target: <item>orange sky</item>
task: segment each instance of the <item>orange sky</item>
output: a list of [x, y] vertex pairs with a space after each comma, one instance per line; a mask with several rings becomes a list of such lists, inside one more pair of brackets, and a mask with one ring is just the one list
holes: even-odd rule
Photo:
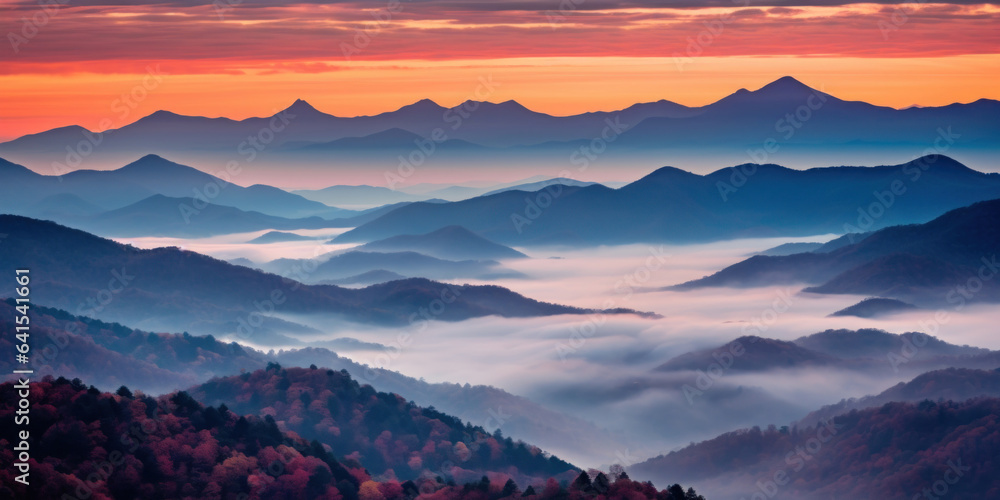
[[[937, 105], [1000, 97], [1000, 55], [1000, 8], [994, 5], [935, 4], [883, 5], [875, 3], [789, 7], [789, 1], [756, 2], [749, 0], [712, 0], [696, 3], [685, 0], [587, 0], [560, 12], [558, 2], [530, 1], [462, 2], [431, 0], [417, 3], [368, 2], [264, 4], [246, 0], [221, 10], [206, 2], [149, 0], [141, 5], [121, 6], [74, 2], [44, 13], [36, 2], [19, 1], [0, 4], [5, 19], [46, 20], [30, 38], [22, 20], [4, 27], [20, 36], [3, 47], [0, 69], [0, 138], [6, 139], [70, 124], [119, 127], [162, 108], [183, 114], [240, 118], [273, 114], [300, 97], [329, 114], [352, 115], [385, 112], [426, 97], [448, 106], [470, 98], [497, 101], [514, 99], [532, 109], [555, 114], [617, 109], [636, 102], [666, 99], [690, 105], [707, 104], [742, 87], [756, 88], [787, 74], [839, 97], [892, 106]], [[484, 77], [496, 82], [492, 91], [475, 93]], [[160, 77], [144, 76], [157, 67]]]

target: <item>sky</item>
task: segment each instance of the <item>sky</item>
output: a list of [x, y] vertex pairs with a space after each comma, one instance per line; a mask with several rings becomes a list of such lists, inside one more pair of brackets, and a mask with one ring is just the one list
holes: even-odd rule
[[497, 102], [514, 98], [531, 109], [557, 115], [622, 108], [634, 103], [666, 99], [688, 105], [705, 105], [744, 87], [757, 88], [786, 74], [840, 97], [891, 106], [938, 105], [1000, 97], [996, 79], [1000, 71], [1000, 7], [995, 3], [852, 3], [842, 0], [326, 0], [265, 2], [261, 0], [148, 0], [128, 3], [117, 0], [0, 0], [5, 38], [0, 50], [0, 140], [74, 123], [96, 131], [103, 120], [115, 129], [162, 108], [183, 114], [238, 118], [269, 116], [300, 97], [327, 113], [345, 116], [386, 112], [427, 97], [447, 106], [472, 98]]

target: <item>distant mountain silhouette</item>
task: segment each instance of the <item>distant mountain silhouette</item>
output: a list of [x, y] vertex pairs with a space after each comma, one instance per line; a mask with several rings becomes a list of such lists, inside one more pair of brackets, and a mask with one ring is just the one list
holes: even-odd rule
[[[1000, 111], [1000, 101], [982, 99], [973, 103], [900, 110], [859, 102], [845, 101], [810, 87], [791, 77], [783, 77], [754, 91], [744, 89], [699, 109], [696, 115], [684, 118], [666, 117], [652, 117], [637, 124], [618, 138], [619, 145], [644, 148], [724, 145], [733, 148], [760, 148], [763, 142], [771, 136], [783, 147], [801, 144], [824, 145], [854, 145], [861, 144], [890, 146], [915, 142], [920, 137], [933, 141], [933, 132], [944, 124], [952, 126], [964, 142], [982, 145], [999, 137], [1000, 126], [989, 118]], [[798, 112], [797, 128], [786, 116]]]
[[[969, 301], [1000, 301], [1000, 282], [988, 278], [1000, 272], [996, 259], [1000, 244], [1000, 227], [995, 223], [1000, 217], [1000, 199], [978, 203], [951, 211], [925, 224], [890, 227], [877, 231], [858, 242], [827, 253], [814, 252], [775, 257], [756, 256], [728, 267], [710, 276], [679, 285], [678, 289], [712, 286], [760, 286], [772, 284], [797, 282], [817, 285], [805, 290], [817, 293], [842, 293], [888, 297], [910, 301], [918, 305], [948, 303], [957, 307]], [[983, 287], [972, 296], [959, 296], [948, 289], [965, 283], [973, 277], [981, 281]]]
[[[513, 159], [550, 150], [562, 157], [607, 133], [612, 123], [616, 139], [611, 147], [617, 151], [669, 151], [675, 154], [708, 154], [724, 149], [730, 157], [745, 156], [748, 149], [760, 148], [769, 137], [786, 148], [804, 147], [820, 155], [850, 148], [861, 150], [875, 146], [903, 154], [932, 142], [943, 123], [953, 128], [948, 134], [952, 150], [977, 153], [994, 151], [1000, 139], [1000, 125], [992, 118], [1000, 113], [1000, 101], [984, 99], [969, 103], [934, 107], [913, 107], [901, 110], [839, 99], [786, 76], [753, 91], [742, 89], [705, 106], [689, 107], [664, 100], [636, 104], [619, 110], [555, 116], [533, 111], [514, 101], [495, 103], [469, 100], [449, 109], [426, 98], [393, 111], [370, 116], [340, 117], [323, 113], [301, 99], [272, 116], [238, 120], [181, 115], [160, 110], [118, 129], [102, 132], [100, 149], [93, 156], [144, 153], [166, 154], [183, 153], [230, 155], [251, 136], [280, 127], [272, 137], [268, 153], [293, 162], [304, 153], [329, 157], [325, 151], [345, 151], [333, 141], [358, 137], [373, 144], [381, 142], [377, 135], [396, 129], [425, 138], [446, 135], [441, 149], [451, 151], [453, 144], [473, 149], [502, 148], [498, 153]], [[67, 146], [73, 147], [86, 136], [83, 127], [73, 126], [27, 135], [0, 145], [0, 154], [23, 161], [35, 157], [41, 162], [64, 161]], [[380, 160], [396, 158], [368, 145], [369, 152]], [[393, 150], [410, 141], [405, 140], [392, 145]], [[798, 119], [789, 122], [790, 113]]]
[[871, 297], [863, 300], [856, 304], [832, 313], [831, 316], [854, 316], [864, 318], [873, 318], [896, 313], [917, 310], [916, 306], [894, 299], [875, 297]]
[[584, 182], [568, 178], [559, 177], [546, 180], [514, 185], [493, 190], [482, 194], [481, 196], [487, 196], [508, 191], [513, 191], [536, 192], [553, 185], [560, 185], [582, 187], [598, 184], [594, 182]]
[[[400, 128], [390, 128], [390, 129], [361, 137], [346, 137], [322, 143], [292, 146], [287, 146], [294, 151], [335, 153], [374, 151], [394, 151], [404, 153], [418, 149], [420, 142], [427, 141], [423, 136]], [[435, 144], [435, 150], [447, 149], [467, 151], [477, 153], [489, 153], [492, 149], [463, 140], [449, 139]]]
[[[694, 242], [746, 237], [801, 236], [846, 232], [867, 222], [871, 229], [893, 225], [923, 222], [975, 201], [1000, 198], [1000, 175], [978, 173], [945, 156], [927, 156], [902, 165], [875, 167], [834, 167], [797, 171], [773, 165], [743, 166], [756, 172], [737, 191], [721, 196], [719, 184], [730, 180], [732, 169], [723, 169], [704, 177], [667, 166], [616, 190], [599, 185], [576, 187], [554, 185], [534, 193], [510, 191], [453, 203], [414, 203], [390, 212], [337, 237], [338, 242], [366, 242], [404, 234], [429, 232], [457, 224], [493, 241], [509, 245], [573, 244], [590, 245], [647, 242]], [[859, 213], [877, 201], [872, 194], [886, 190], [894, 183], [907, 183], [904, 195], [894, 197], [892, 206], [882, 210], [880, 217], [859, 221]], [[920, 178], [911, 183], [906, 173], [920, 171]]]
[[[322, 216], [327, 217], [357, 215], [353, 211], [337, 209], [270, 186], [258, 185], [242, 187], [193, 168], [175, 163], [155, 155], [146, 155], [141, 158], [118, 169], [109, 171], [79, 170], [59, 176], [42, 176], [23, 167], [15, 168], [7, 161], [0, 162], [0, 210], [9, 213], [24, 214], [24, 207], [30, 207], [39, 200], [50, 199], [48, 210], [61, 209], [70, 215], [81, 201], [108, 210], [121, 208], [158, 194], [169, 197], [198, 198], [201, 202], [234, 207], [247, 211], [257, 211], [271, 215], [286, 217]], [[66, 204], [52, 207], [60, 195]]]
[[154, 195], [136, 203], [87, 218], [78, 218], [72, 225], [100, 235], [120, 237], [163, 236], [186, 238], [205, 237], [226, 234], [250, 232], [268, 229], [294, 230], [299, 229], [320, 229], [337, 226], [318, 216], [298, 219], [291, 219], [225, 206], [204, 203], [192, 198], [173, 198], [160, 195]]
[[492, 242], [460, 226], [448, 226], [426, 234], [396, 236], [360, 245], [359, 250], [386, 252], [412, 251], [443, 259], [458, 260], [486, 260], [520, 258], [525, 258], [526, 255], [509, 247]]
[[353, 322], [388, 325], [406, 325], [411, 315], [440, 297], [445, 288], [451, 288], [456, 297], [435, 319], [449, 321], [489, 315], [516, 317], [562, 314], [585, 314], [587, 310], [534, 301], [503, 288], [494, 286], [449, 285], [421, 279], [411, 279], [355, 290], [329, 286], [307, 286], [285, 278], [175, 248], [141, 250], [52, 223], [16, 216], [0, 215], [0, 233], [11, 235], [0, 246], [0, 262], [14, 262], [31, 269], [46, 269], [45, 273], [32, 283], [33, 302], [144, 328], [177, 331], [185, 330], [205, 334], [240, 334], [263, 341], [270, 334], [283, 332], [300, 333], [311, 330], [271, 316], [270, 308], [289, 313], [334, 315]]
[[476, 187], [457, 185], [435, 189], [409, 191], [407, 186], [401, 186], [397, 189], [390, 189], [386, 187], [363, 185], [338, 185], [316, 190], [296, 190], [290, 191], [308, 199], [321, 202], [331, 206], [353, 209], [364, 207], [373, 207], [406, 202], [426, 201], [433, 202], [456, 201], [508, 191], [517, 190], [531, 192], [538, 191], [552, 184], [582, 186], [593, 185], [593, 182], [584, 182], [566, 178], [545, 178], [541, 175], [517, 181], [502, 183], [485, 187]]
[[309, 199], [333, 206], [349, 207], [358, 205], [373, 206], [403, 202], [424, 201], [425, 197], [417, 196], [383, 187], [362, 185], [354, 186], [338, 185], [316, 190], [296, 190], [291, 192]]
[[[351, 251], [333, 256], [320, 264], [304, 279], [311, 283], [322, 283], [333, 282], [365, 272], [382, 270], [402, 275], [442, 280], [461, 278], [470, 278], [487, 279], [524, 277], [521, 273], [505, 268], [495, 261], [477, 260], [454, 261], [435, 258], [412, 251], [396, 252], [381, 252]], [[270, 269], [266, 263], [263, 269]]]
[[249, 241], [247, 243], [259, 244], [263, 244], [283, 242], [291, 242], [316, 240], [316, 238], [304, 236], [298, 234], [278, 231], [271, 231]]

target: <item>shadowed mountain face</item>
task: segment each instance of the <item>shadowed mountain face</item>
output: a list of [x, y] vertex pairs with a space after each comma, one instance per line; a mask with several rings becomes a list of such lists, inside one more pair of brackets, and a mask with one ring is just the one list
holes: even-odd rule
[[278, 330], [297, 332], [310, 330], [272, 317], [272, 313], [329, 314], [351, 321], [400, 326], [436, 301], [447, 302], [432, 318], [447, 321], [494, 314], [513, 317], [584, 313], [588, 311], [531, 300], [498, 286], [447, 285], [423, 279], [412, 279], [355, 290], [329, 286], [307, 286], [289, 279], [174, 248], [142, 250], [50, 223], [17, 216], [0, 215], [0, 232], [10, 236], [0, 247], [0, 260], [40, 271], [33, 276], [33, 300], [79, 314], [151, 328], [219, 334], [240, 334], [245, 341]]
[[[951, 211], [925, 224], [891, 227], [873, 233], [860, 242], [826, 253], [815, 252], [773, 257], [756, 256], [722, 270], [713, 275], [674, 287], [680, 289], [714, 286], [752, 287], [778, 283], [804, 283], [817, 285], [805, 290], [817, 293], [841, 293], [890, 297], [921, 303], [937, 304], [947, 303], [957, 307], [971, 301], [1000, 301], [1000, 280], [993, 279], [1000, 271], [997, 254], [1000, 249], [1000, 229], [996, 223], [1000, 215], [1000, 200], [991, 200]], [[973, 288], [972, 293], [960, 287]]]
[[[1000, 175], [978, 173], [945, 156], [927, 156], [902, 165], [875, 167], [834, 167], [799, 171], [772, 165], [743, 165], [701, 176], [667, 166], [617, 190], [602, 186], [570, 187], [555, 185], [534, 193], [513, 191], [452, 203], [433, 204], [416, 203], [400, 208], [337, 237], [338, 242], [372, 241], [393, 236], [433, 231], [452, 225], [460, 225], [484, 237], [507, 245], [560, 244], [590, 245], [644, 242], [693, 242], [756, 236], [798, 236], [859, 231], [899, 224], [925, 222], [945, 212], [981, 200], [1000, 198]], [[742, 169], [754, 172], [739, 188], [732, 186], [730, 176]]]

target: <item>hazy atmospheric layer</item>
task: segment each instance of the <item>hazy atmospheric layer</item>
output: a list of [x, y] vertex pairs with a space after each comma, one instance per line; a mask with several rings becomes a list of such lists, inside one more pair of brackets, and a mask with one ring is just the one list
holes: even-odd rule
[[[749, 255], [788, 241], [826, 241], [831, 235], [810, 238], [741, 240], [693, 246], [634, 245], [585, 249], [520, 248], [532, 258], [507, 261], [503, 264], [530, 277], [492, 282], [536, 299], [591, 308], [625, 307], [660, 314], [662, 318], [571, 316], [523, 319], [483, 318], [454, 323], [418, 320], [403, 329], [372, 328], [325, 317], [284, 316], [324, 331], [323, 335], [299, 337], [307, 342], [347, 336], [387, 346], [379, 350], [360, 350], [341, 353], [359, 362], [438, 382], [442, 381], [492, 385], [528, 397], [548, 407], [588, 419], [622, 437], [620, 449], [608, 451], [607, 456], [571, 457], [584, 466], [636, 461], [694, 441], [743, 426], [789, 423], [822, 405], [879, 392], [914, 375], [888, 369], [877, 374], [831, 369], [804, 369], [749, 373], [729, 369], [698, 396], [685, 395], [683, 388], [695, 386], [697, 372], [658, 373], [652, 370], [670, 358], [697, 349], [722, 345], [746, 334], [788, 340], [828, 329], [880, 328], [895, 333], [923, 330], [951, 343], [1000, 349], [993, 325], [1000, 320], [1000, 310], [986, 305], [948, 312], [943, 322], [938, 311], [918, 311], [877, 320], [827, 316], [864, 298], [859, 296], [801, 293], [802, 285], [748, 289], [716, 288], [691, 291], [657, 291], [653, 289], [702, 277]], [[347, 247], [343, 245], [325, 245], [323, 240], [257, 245], [244, 244], [260, 232], [199, 240], [139, 239], [129, 241], [141, 247], [175, 245], [227, 259], [246, 257], [258, 262], [283, 257], [306, 258]], [[334, 234], [327, 230], [299, 232], [313, 237]]]

